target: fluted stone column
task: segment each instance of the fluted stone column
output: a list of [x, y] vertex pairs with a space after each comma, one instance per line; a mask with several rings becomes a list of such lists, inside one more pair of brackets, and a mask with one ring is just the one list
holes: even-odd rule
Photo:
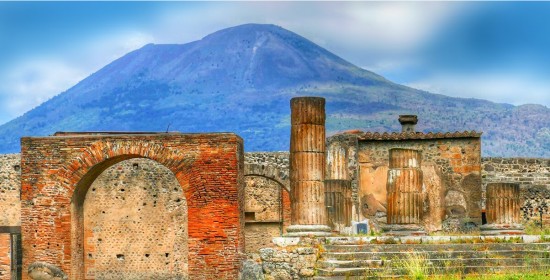
[[486, 214], [487, 224], [481, 226], [481, 235], [508, 235], [523, 234], [523, 230], [524, 228], [521, 223], [520, 210], [520, 191], [519, 184], [511, 183], [491, 183], [487, 185], [486, 192]]
[[349, 178], [348, 161], [348, 154], [347, 147], [337, 140], [329, 144], [326, 149], [326, 166], [325, 189], [325, 196], [327, 212], [328, 225], [335, 231], [340, 231], [345, 227], [351, 226], [351, 221], [353, 208], [351, 182]]
[[391, 149], [389, 152], [389, 166], [387, 188], [387, 225], [385, 229], [387, 235], [426, 235], [421, 225], [421, 221], [423, 208], [423, 197], [422, 192], [423, 176], [421, 168], [421, 152], [416, 150], [406, 149]]
[[330, 229], [327, 225], [327, 218], [325, 204], [325, 190], [324, 186], [325, 170], [325, 98], [313, 97], [298, 97], [291, 100], [291, 125], [290, 158], [291, 212], [291, 226], [287, 227], [288, 236], [305, 236], [309, 235], [320, 236], [330, 235]]
[[342, 228], [351, 226], [352, 204], [351, 180], [327, 179], [325, 181], [325, 196], [329, 226], [333, 227], [333, 230], [341, 230]]

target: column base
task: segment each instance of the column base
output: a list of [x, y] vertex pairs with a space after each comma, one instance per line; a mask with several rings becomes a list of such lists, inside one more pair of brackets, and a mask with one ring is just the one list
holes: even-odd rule
[[524, 233], [524, 226], [520, 224], [487, 224], [480, 226], [481, 233], [480, 234], [485, 236], [494, 235], [523, 235]]
[[382, 230], [384, 231], [383, 235], [388, 236], [423, 236], [427, 235], [427, 234], [423, 227], [419, 225], [413, 224], [389, 224], [385, 226], [382, 226]]
[[329, 226], [323, 225], [291, 225], [286, 228], [287, 234], [286, 232], [285, 236], [293, 237], [312, 236], [330, 236], [331, 234], [331, 229]]

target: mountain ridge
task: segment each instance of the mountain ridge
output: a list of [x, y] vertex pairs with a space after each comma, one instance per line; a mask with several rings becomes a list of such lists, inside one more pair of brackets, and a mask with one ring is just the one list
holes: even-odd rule
[[472, 130], [483, 131], [483, 156], [515, 156], [550, 157], [550, 128], [550, 109], [543, 107], [516, 106], [479, 99], [456, 98], [422, 91], [394, 83], [375, 73], [358, 67], [301, 36], [275, 25], [246, 24], [217, 31], [199, 40], [184, 44], [148, 44], [113, 61], [64, 92], [0, 127], [0, 152], [14, 152], [18, 150], [18, 138], [24, 135], [49, 135], [57, 131], [115, 130], [120, 131], [165, 131], [167, 127], [184, 132], [202, 132], [233, 131], [245, 138], [245, 149], [249, 151], [270, 150], [288, 150], [289, 128], [289, 99], [295, 96], [310, 95], [321, 96], [327, 98], [327, 133], [352, 129], [383, 132], [399, 130], [398, 114], [419, 114], [418, 130], [437, 132]]

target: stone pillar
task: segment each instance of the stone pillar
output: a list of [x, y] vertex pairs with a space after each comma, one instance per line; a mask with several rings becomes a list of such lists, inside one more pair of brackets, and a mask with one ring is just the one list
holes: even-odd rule
[[421, 168], [421, 152], [416, 150], [404, 149], [391, 149], [389, 152], [389, 166], [387, 188], [387, 226], [384, 228], [387, 235], [398, 235], [402, 236], [411, 235], [424, 235], [426, 234], [421, 225], [422, 220], [423, 202], [422, 188], [423, 180], [423, 176]]
[[333, 230], [341, 231], [345, 227], [351, 226], [352, 204], [352, 199], [351, 180], [325, 179], [325, 198], [328, 218], [327, 216], [329, 226], [331, 226]]
[[346, 145], [342, 142], [338, 141], [334, 141], [329, 143], [326, 149], [326, 166], [325, 189], [325, 195], [328, 225], [335, 231], [341, 232], [345, 227], [350, 227], [351, 225], [353, 207], [351, 182], [348, 167], [348, 151]]
[[325, 98], [313, 97], [298, 97], [291, 100], [291, 129], [290, 152], [290, 174], [291, 196], [291, 221], [292, 225], [287, 228], [288, 236], [325, 236], [330, 234], [330, 229], [327, 225], [327, 218], [325, 204], [325, 190], [324, 186], [325, 170]]
[[328, 146], [326, 150], [326, 179], [349, 180], [348, 159], [348, 155], [347, 148], [342, 142], [338, 141], [332, 141]]
[[520, 191], [519, 184], [511, 183], [488, 183], [486, 190], [486, 214], [487, 224], [481, 226], [481, 235], [510, 235], [523, 234], [524, 227], [521, 225], [520, 208]]

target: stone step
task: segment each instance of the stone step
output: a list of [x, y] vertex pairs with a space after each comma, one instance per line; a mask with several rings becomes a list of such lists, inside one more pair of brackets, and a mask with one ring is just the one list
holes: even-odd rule
[[535, 243], [544, 243], [550, 240], [550, 235], [544, 236], [537, 235], [487, 236], [481, 236], [477, 235], [467, 236], [462, 235], [460, 236], [410, 236], [405, 237], [373, 236], [365, 236], [361, 237], [355, 236], [326, 237], [326, 245], [359, 245], [364, 244], [383, 245], [387, 245], [432, 244], [475, 244], [516, 243], [522, 244]]
[[389, 251], [394, 252], [404, 252], [413, 250], [417, 251], [464, 251], [471, 250], [475, 251], [498, 250], [517, 250], [521, 249], [540, 250], [550, 250], [550, 243], [492, 243], [494, 244], [486, 243], [479, 243], [477, 244], [379, 244], [337, 245], [325, 245], [324, 248], [327, 252], [385, 252]]
[[[344, 277], [356, 276], [363, 277], [361, 279], [372, 277], [381, 278], [400, 278], [407, 275], [407, 271], [402, 268], [385, 268], [336, 268], [326, 269], [320, 268], [315, 271], [317, 276], [313, 279], [337, 279], [332, 276], [346, 276]], [[550, 265], [519, 265], [517, 266], [453, 266], [438, 268], [434, 271], [428, 271], [428, 274], [433, 275], [471, 274], [474, 273], [482, 275], [487, 274], [524, 271], [544, 271], [550, 269]], [[324, 277], [332, 277], [330, 278], [322, 278]], [[349, 280], [353, 278], [345, 278]]]
[[372, 268], [381, 267], [385, 265], [385, 262], [389, 262], [391, 261], [377, 260], [325, 260], [316, 262], [319, 268], [355, 268], [359, 267]]
[[[550, 265], [550, 258], [526, 258], [480, 258], [458, 259], [454, 258], [440, 259], [426, 259], [426, 262], [433, 267], [446, 267], [450, 266], [455, 267], [482, 266], [507, 266], [530, 265]], [[326, 260], [317, 262], [318, 268], [328, 269], [335, 268], [378, 268], [399, 265], [399, 260]]]
[[[449, 259], [484, 258], [495, 258], [499, 257], [504, 258], [521, 258], [530, 257], [549, 258], [550, 254], [548, 250], [512, 250], [490, 251], [415, 251], [416, 254], [424, 255], [431, 259]], [[413, 252], [404, 252], [400, 251], [394, 252], [389, 251], [383, 252], [363, 252], [360, 251], [356, 252], [326, 252], [321, 256], [326, 260], [383, 260], [402, 259], [410, 257]]]

